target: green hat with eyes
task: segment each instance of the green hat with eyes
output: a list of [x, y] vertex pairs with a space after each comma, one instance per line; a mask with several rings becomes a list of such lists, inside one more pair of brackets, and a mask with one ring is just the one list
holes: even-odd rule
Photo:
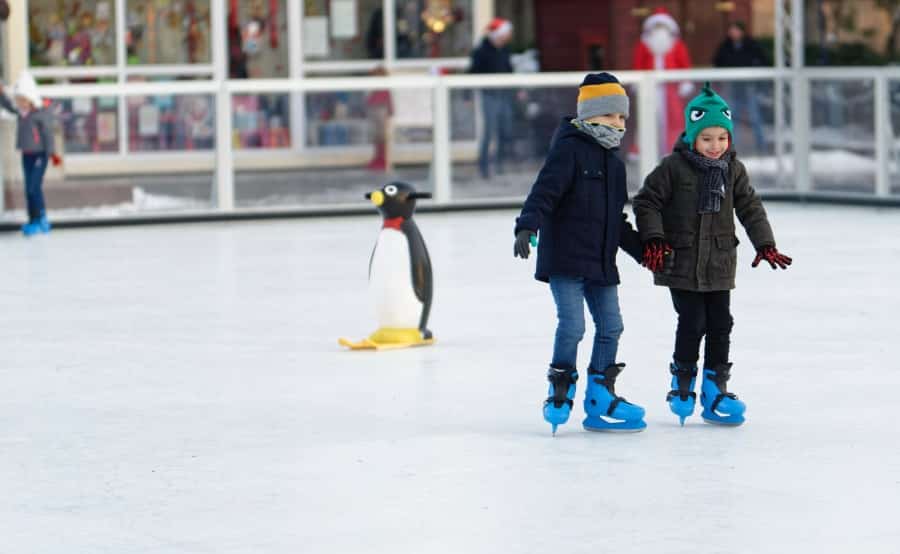
[[693, 148], [697, 135], [706, 128], [713, 127], [722, 127], [728, 130], [729, 134], [733, 135], [733, 127], [731, 110], [725, 100], [712, 89], [709, 82], [707, 82], [699, 95], [689, 102], [685, 110], [686, 129], [683, 141]]

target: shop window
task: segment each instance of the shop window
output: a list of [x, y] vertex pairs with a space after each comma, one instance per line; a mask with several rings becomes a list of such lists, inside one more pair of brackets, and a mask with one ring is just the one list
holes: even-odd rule
[[472, 29], [472, 0], [397, 0], [397, 24], [396, 50], [398, 58], [423, 58], [464, 57], [469, 55], [473, 44]]
[[228, 0], [229, 73], [231, 78], [279, 78], [288, 76], [288, 37], [286, 0]]
[[81, 97], [53, 101], [63, 130], [63, 137], [66, 153], [87, 153], [118, 152], [119, 148], [118, 123], [118, 100], [114, 97], [107, 97], [89, 98]]
[[304, 0], [303, 41], [303, 48], [305, 59], [311, 61], [327, 61], [373, 59], [382, 59], [384, 55], [382, 32], [383, 26], [382, 0]]
[[29, 48], [30, 66], [95, 66], [114, 65], [116, 60], [115, 23], [115, 2], [111, 0], [31, 0], [28, 2]]
[[168, 65], [189, 64], [210, 64], [211, 53], [210, 0], [126, 0], [126, 35], [125, 40], [127, 63], [131, 65], [144, 64], [164, 64]]
[[[200, 94], [183, 95], [152, 95], [148, 96], [134, 95], [126, 97], [128, 125], [128, 151], [133, 152], [170, 151], [197, 151], [210, 150], [214, 147], [215, 137], [215, 101], [213, 96]], [[153, 81], [172, 81], [172, 78], [157, 77]], [[134, 76], [129, 81], [144, 81], [148, 79]]]
[[307, 125], [307, 144], [311, 146], [344, 146], [370, 143], [370, 126], [366, 101], [367, 93], [355, 91], [341, 92], [311, 93], [306, 95]]
[[287, 148], [291, 146], [291, 142], [289, 126], [289, 95], [267, 94], [259, 95], [234, 95], [233, 100], [233, 143], [235, 148], [242, 149], [264, 149]]

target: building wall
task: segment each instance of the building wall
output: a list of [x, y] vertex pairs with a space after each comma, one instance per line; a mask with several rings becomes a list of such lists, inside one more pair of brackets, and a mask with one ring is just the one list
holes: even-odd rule
[[695, 65], [705, 66], [710, 64], [716, 47], [723, 38], [729, 22], [739, 20], [753, 25], [753, 0], [739, 0], [731, 2], [716, 0], [657, 0], [651, 3], [644, 0], [535, 0], [537, 44], [541, 54], [542, 68], [549, 71], [576, 70], [589, 70], [584, 46], [592, 39], [606, 42], [606, 69], [626, 69], [631, 67], [634, 48], [640, 39], [642, 21], [658, 7], [666, 8], [678, 22]]

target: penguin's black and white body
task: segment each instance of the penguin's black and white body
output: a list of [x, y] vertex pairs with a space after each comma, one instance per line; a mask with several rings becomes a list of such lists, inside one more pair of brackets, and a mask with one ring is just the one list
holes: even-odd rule
[[426, 246], [418, 227], [412, 217], [417, 199], [431, 197], [430, 193], [418, 193], [409, 184], [393, 182], [365, 196], [377, 206], [383, 217], [383, 224], [370, 259], [369, 270], [369, 289], [373, 300], [379, 328], [369, 339], [376, 343], [420, 343], [433, 339], [427, 327], [433, 293], [432, 267]]

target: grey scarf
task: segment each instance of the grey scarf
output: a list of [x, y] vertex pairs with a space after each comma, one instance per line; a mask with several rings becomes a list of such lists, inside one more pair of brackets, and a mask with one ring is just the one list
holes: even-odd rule
[[730, 164], [734, 157], [734, 152], [728, 152], [719, 159], [711, 159], [689, 150], [683, 150], [683, 155], [694, 167], [703, 173], [702, 181], [699, 192], [698, 210], [699, 214], [719, 213], [721, 209], [721, 202], [726, 193], [726, 178]]
[[602, 124], [592, 124], [576, 118], [570, 121], [574, 126], [582, 132], [592, 137], [602, 146], [607, 149], [618, 148], [625, 134], [625, 130]]

